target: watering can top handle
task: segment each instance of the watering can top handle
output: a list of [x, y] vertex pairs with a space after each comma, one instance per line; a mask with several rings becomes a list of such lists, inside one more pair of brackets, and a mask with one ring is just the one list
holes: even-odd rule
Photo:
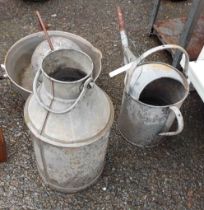
[[109, 76], [112, 77], [113, 77], [123, 72], [130, 71], [131, 68], [132, 70], [130, 76], [129, 74], [129, 79], [132, 76], [137, 66], [145, 59], [150, 55], [154, 53], [162, 50], [171, 49], [177, 49], [181, 51], [185, 56], [185, 64], [183, 70], [184, 74], [187, 78], [188, 80], [188, 75], [189, 59], [188, 52], [187, 54], [186, 50], [181, 47], [177, 45], [170, 44], [168, 45], [163, 45], [150, 49], [144, 53], [138, 58], [134, 61], [127, 64], [126, 65], [119, 68], [109, 73]]
[[38, 103], [46, 110], [52, 113], [57, 114], [61, 114], [69, 112], [73, 109], [75, 108], [75, 107], [78, 103], [83, 97], [85, 94], [89, 84], [93, 82], [93, 79], [89, 77], [85, 82], [83, 86], [83, 88], [81, 92], [72, 105], [67, 108], [63, 110], [54, 110], [49, 107], [48, 106], [44, 104], [42, 100], [38, 94], [37, 89], [37, 84], [39, 80], [39, 78], [42, 72], [41, 70], [37, 70], [39, 71], [37, 72], [33, 82], [33, 93], [35, 96]]
[[149, 50], [144, 53], [138, 58], [136, 66], [137, 66], [145, 59], [152, 54], [163, 50], [170, 49], [176, 49], [181, 51], [185, 56], [185, 64], [183, 70], [184, 74], [188, 79], [188, 75], [189, 61], [189, 56], [185, 49], [177, 45], [169, 44], [167, 45], [163, 45], [153, 48]]

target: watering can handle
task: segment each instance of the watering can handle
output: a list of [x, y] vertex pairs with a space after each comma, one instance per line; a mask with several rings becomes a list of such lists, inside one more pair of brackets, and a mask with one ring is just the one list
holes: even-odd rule
[[137, 66], [145, 59], [152, 54], [157, 52], [160, 51], [168, 49], [176, 49], [181, 51], [185, 56], [185, 64], [183, 70], [184, 73], [187, 78], [188, 78], [189, 61], [189, 56], [185, 49], [177, 45], [171, 44], [166, 44], [168, 45], [163, 45], [150, 49], [142, 54], [138, 59], [137, 61], [137, 65], [135, 66]]
[[75, 108], [75, 107], [83, 97], [85, 94], [87, 89], [91, 82], [92, 84], [93, 80], [92, 78], [88, 78], [85, 82], [83, 86], [83, 88], [81, 92], [72, 105], [64, 110], [59, 110], [61, 111], [51, 109], [50, 107], [44, 104], [38, 93], [37, 88], [37, 84], [39, 80], [39, 78], [42, 72], [41, 70], [38, 70], [34, 79], [33, 84], [33, 92], [36, 98], [36, 99], [41, 106], [46, 110], [52, 113], [57, 114], [61, 114], [69, 112], [73, 109]]
[[[150, 49], [144, 53], [136, 60], [136, 64], [134, 68], [135, 70], [137, 66], [149, 56], [154, 53], [164, 50], [169, 49], [176, 49], [181, 51], [185, 56], [185, 64], [183, 70], [183, 72], [187, 79], [188, 79], [189, 60], [189, 56], [185, 49], [177, 45], [169, 44], [167, 45], [163, 45]], [[133, 71], [131, 76], [133, 75], [134, 71]]]
[[152, 54], [157, 52], [160, 51], [168, 49], [177, 49], [181, 51], [185, 56], [185, 64], [183, 70], [183, 72], [187, 79], [188, 83], [190, 83], [189, 79], [188, 78], [189, 59], [189, 56], [185, 49], [177, 45], [174, 45], [171, 44], [167, 45], [162, 45], [151, 49], [142, 54], [136, 61], [136, 62], [133, 67], [134, 70], [130, 72], [130, 75], [128, 75], [129, 81], [129, 88], [133, 87], [135, 82], [135, 79], [133, 82], [132, 78], [134, 78], [134, 73], [137, 72], [137, 68], [136, 67], [149, 56]]
[[170, 106], [169, 109], [174, 112], [175, 115], [177, 120], [178, 127], [176, 131], [167, 132], [161, 133], [158, 134], [161, 136], [173, 136], [177, 135], [182, 132], [182, 131], [184, 127], [184, 122], [183, 117], [179, 109], [180, 108], [178, 108], [175, 106]]
[[184, 53], [185, 57], [185, 64], [183, 70], [184, 74], [187, 78], [188, 80], [188, 74], [189, 62], [189, 58], [188, 54], [185, 49], [177, 45], [170, 44], [168, 45], [163, 45], [150, 49], [144, 53], [138, 58], [134, 61], [127, 64], [126, 65], [119, 68], [109, 73], [109, 76], [112, 77], [113, 77], [119, 74], [130, 70], [131, 69], [133, 70], [129, 76], [127, 77], [131, 78], [134, 73], [135, 70], [138, 65], [145, 59], [150, 55], [156, 52], [168, 49], [177, 49]]

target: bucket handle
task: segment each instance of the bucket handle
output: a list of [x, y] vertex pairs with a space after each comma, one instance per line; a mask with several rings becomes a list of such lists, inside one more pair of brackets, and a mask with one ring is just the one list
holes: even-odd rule
[[177, 135], [182, 132], [182, 131], [184, 127], [184, 122], [183, 117], [178, 107], [174, 106], [170, 106], [169, 109], [174, 112], [175, 115], [177, 120], [178, 127], [176, 131], [167, 132], [159, 133], [160, 136], [173, 136]]
[[84, 96], [89, 85], [91, 85], [92, 88], [92, 85], [93, 79], [89, 77], [85, 82], [84, 82], [82, 91], [81, 92], [78, 97], [77, 97], [72, 105], [64, 110], [59, 110], [61, 111], [51, 109], [51, 108], [44, 104], [42, 100], [37, 91], [38, 85], [37, 86], [41, 73], [42, 75], [42, 71], [40, 68], [37, 72], [33, 82], [33, 93], [35, 96], [37, 101], [43, 108], [49, 112], [56, 114], [61, 114], [69, 112], [73, 109], [75, 108], [75, 107]]

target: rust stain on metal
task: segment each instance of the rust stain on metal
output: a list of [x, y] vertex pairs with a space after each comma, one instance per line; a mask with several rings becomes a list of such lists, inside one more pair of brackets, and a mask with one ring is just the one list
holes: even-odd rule
[[50, 39], [49, 35], [47, 31], [44, 23], [39, 12], [40, 11], [36, 11], [36, 14], [38, 18], [40, 24], [44, 32], [45, 36], [46, 39], [49, 45], [51, 50], [53, 51], [54, 49], [53, 45]]
[[125, 23], [123, 14], [121, 9], [120, 6], [117, 6], [117, 14], [119, 29], [120, 31], [124, 31], [125, 29]]
[[3, 134], [3, 131], [0, 127], [0, 162], [5, 162], [7, 159], [7, 154], [6, 145]]
[[[180, 36], [182, 32], [182, 30], [187, 19], [186, 17], [181, 17], [183, 18], [168, 19], [170, 20], [161, 21], [157, 21], [154, 27], [155, 32], [158, 37], [163, 44], [178, 44]], [[192, 36], [187, 48], [187, 52], [189, 53], [190, 59], [191, 60], [196, 60], [200, 53], [204, 44], [204, 16], [200, 17], [196, 26], [192, 34]], [[172, 51], [173, 53], [176, 51]]]

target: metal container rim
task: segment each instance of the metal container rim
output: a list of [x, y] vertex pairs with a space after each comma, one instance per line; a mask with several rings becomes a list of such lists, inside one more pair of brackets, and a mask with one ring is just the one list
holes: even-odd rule
[[[85, 43], [85, 45], [90, 46], [88, 47], [92, 48], [98, 52], [100, 56], [100, 59], [102, 59], [102, 55], [101, 51], [96, 48], [88, 41], [82, 37], [78, 35], [64, 31], [56, 30], [48, 30], [48, 34], [51, 36], [60, 36], [60, 34], [64, 35], [68, 35], [74, 37], [74, 36], [78, 38], [81, 41]], [[42, 31], [38, 32], [37, 32], [30, 34], [29, 34], [21, 38], [15, 42], [14, 43], [8, 50], [5, 56], [4, 61], [4, 62], [5, 67], [10, 53], [12, 52], [13, 48], [14, 48], [18, 45], [23, 41], [27, 39], [29, 39], [35, 37], [43, 37], [44, 35]], [[6, 68], [6, 73], [10, 81], [17, 87], [21, 90], [25, 92], [25, 93], [32, 94], [32, 91], [29, 90], [25, 88], [20, 85], [15, 81], [12, 78], [9, 74]], [[101, 62], [100, 64], [100, 68], [98, 74], [97, 73], [96, 79], [98, 78], [101, 72]]]
[[[72, 49], [59, 49], [57, 50], [56, 50], [49, 52], [49, 54], [45, 56], [41, 64], [40, 68], [44, 76], [48, 79], [57, 83], [64, 84], [69, 84], [67, 83], [72, 84], [79, 83], [83, 81], [92, 75], [94, 66], [93, 62], [90, 56], [84, 52], [80, 50]], [[44, 70], [42, 66], [45, 58], [46, 58], [52, 54], [57, 53], [55, 52], [59, 52], [60, 51], [74, 51], [78, 53], [82, 54], [86, 57], [87, 57], [91, 64], [91, 69], [90, 73], [85, 76], [82, 78], [78, 80], [74, 81], [63, 81], [55, 79], [49, 76]]]
[[[142, 105], [144, 105], [148, 107], [155, 108], [169, 108], [169, 106], [173, 106], [179, 104], [181, 104], [187, 97], [189, 93], [189, 86], [188, 82], [183, 73], [179, 71], [174, 67], [168, 64], [161, 62], [154, 62], [155, 65], [155, 63], [158, 64], [165, 65], [174, 70], [180, 75], [183, 80], [183, 84], [181, 83], [183, 86], [185, 90], [185, 94], [182, 99], [173, 104], [170, 104], [162, 106], [157, 106], [144, 103], [140, 101], [127, 92], [126, 88], [125, 90], [125, 94], [132, 98], [135, 102], [137, 102]], [[151, 62], [146, 62], [142, 64], [137, 67], [144, 65], [149, 65], [154, 64]], [[168, 78], [167, 76], [166, 78]], [[153, 81], [155, 81], [154, 79]]]

